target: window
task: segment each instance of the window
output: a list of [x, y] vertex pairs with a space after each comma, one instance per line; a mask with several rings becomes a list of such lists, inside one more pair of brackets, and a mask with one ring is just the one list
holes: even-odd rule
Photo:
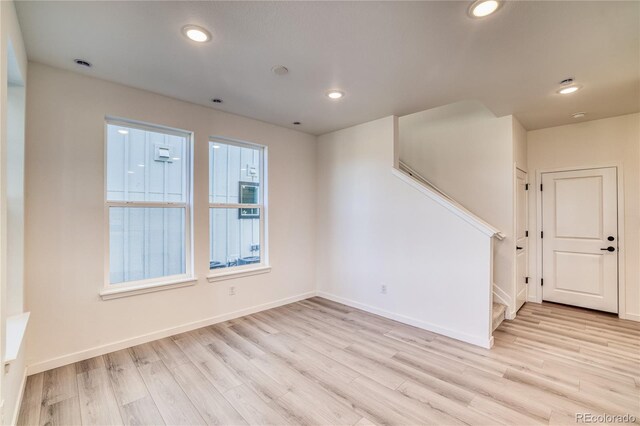
[[210, 223], [210, 268], [213, 274], [220, 273], [225, 270], [242, 271], [266, 267], [267, 263], [265, 240], [265, 148], [257, 145], [221, 140], [211, 140], [209, 146], [209, 191]]
[[166, 128], [107, 119], [106, 130], [107, 149], [106, 156], [106, 212], [108, 238], [107, 287], [146, 287], [180, 281], [191, 277], [192, 272], [191, 261], [190, 197], [191, 189], [191, 134]]

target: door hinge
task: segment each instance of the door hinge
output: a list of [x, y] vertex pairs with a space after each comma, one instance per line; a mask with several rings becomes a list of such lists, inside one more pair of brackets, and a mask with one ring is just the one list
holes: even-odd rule
[[544, 284], [544, 280], [542, 277], [541, 282], [541, 286], [545, 285]]
[[529, 281], [529, 277], [525, 277], [525, 282], [527, 285]]
[[525, 230], [525, 237], [528, 237], [529, 235], [528, 229], [526, 232]]
[[541, 238], [543, 238], [543, 231], [541, 231]]
[[527, 182], [525, 185], [525, 189], [527, 192], [529, 188], [529, 184]]
[[543, 191], [543, 186], [544, 185], [540, 184], [540, 191]]

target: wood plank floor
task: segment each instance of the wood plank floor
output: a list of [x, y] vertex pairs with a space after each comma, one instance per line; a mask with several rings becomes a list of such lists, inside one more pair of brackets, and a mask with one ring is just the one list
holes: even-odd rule
[[486, 350], [319, 298], [315, 298], [123, 350], [28, 377], [18, 424], [22, 425], [68, 425], [91, 424], [180, 425], [195, 424], [234, 425], [257, 424], [279, 425], [294, 424], [350, 425], [477, 424], [481, 425], [576, 424], [575, 413], [630, 414], [640, 420], [640, 325], [611, 315], [553, 304], [525, 304], [515, 320], [503, 322], [495, 333], [495, 348]]

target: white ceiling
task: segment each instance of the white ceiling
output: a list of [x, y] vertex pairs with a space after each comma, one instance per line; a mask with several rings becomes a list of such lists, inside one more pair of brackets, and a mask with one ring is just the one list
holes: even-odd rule
[[[473, 21], [466, 15], [469, 2], [91, 2], [21, 1], [16, 5], [30, 60], [64, 68], [212, 107], [211, 97], [221, 97], [225, 102], [215, 108], [316, 134], [320, 134], [393, 114], [403, 115], [465, 99], [480, 100], [498, 116], [515, 114], [528, 130], [575, 122], [570, 114], [586, 110], [588, 120], [640, 111], [640, 2], [585, 2], [509, 1], [493, 16]], [[185, 39], [179, 30], [187, 23], [207, 27], [213, 35], [213, 41], [199, 45]], [[571, 96], [557, 96], [558, 81], [571, 76], [585, 88]], [[345, 91], [346, 96], [337, 102], [326, 99], [325, 92], [333, 87]], [[281, 63], [291, 70], [285, 77], [273, 74], [270, 68]], [[83, 58], [94, 64], [90, 70], [80, 69], [72, 59]], [[302, 126], [292, 126], [293, 121], [302, 121]]]

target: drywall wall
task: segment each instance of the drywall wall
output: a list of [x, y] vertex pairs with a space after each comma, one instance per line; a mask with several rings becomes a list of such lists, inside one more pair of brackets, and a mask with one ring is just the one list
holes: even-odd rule
[[[31, 62], [27, 96], [26, 191], [27, 305], [32, 312], [28, 357], [31, 373], [116, 348], [201, 326], [211, 321], [311, 295], [315, 288], [315, 156], [316, 140], [314, 136], [82, 75]], [[193, 131], [195, 135], [194, 158], [194, 262], [197, 285], [104, 301], [98, 296], [104, 281], [104, 121], [106, 115], [120, 117]], [[210, 136], [226, 137], [268, 146], [269, 250], [272, 272], [210, 284], [206, 279], [209, 269], [208, 153]], [[229, 287], [233, 284], [237, 295], [229, 297]]]
[[527, 131], [514, 116], [512, 119], [512, 130], [514, 149], [514, 160], [516, 167], [526, 172], [528, 167], [527, 158]]
[[[8, 316], [22, 313], [24, 308], [23, 303], [24, 280], [23, 276], [24, 210], [24, 97], [27, 62], [26, 54], [13, 2], [4, 0], [0, 5], [0, 174], [0, 331], [0, 342], [3, 362], [6, 355], [6, 321]], [[8, 424], [16, 421], [20, 398], [24, 384], [25, 372], [25, 346], [23, 342], [15, 360], [0, 374], [0, 391], [3, 403], [1, 424]]]
[[[317, 171], [317, 220], [317, 284], [320, 295], [482, 346], [490, 345], [491, 255], [491, 239], [451, 212], [392, 174], [397, 119], [389, 117], [318, 137]], [[386, 295], [381, 289], [386, 285]]]
[[[625, 258], [624, 269], [621, 273], [625, 283], [624, 307], [621, 303], [621, 316], [630, 319], [640, 320], [640, 249], [639, 245], [640, 237], [640, 113], [527, 132], [528, 148], [528, 164], [530, 176], [541, 171], [562, 168], [578, 168], [616, 165], [622, 167], [622, 180], [624, 187], [624, 253], [619, 254]], [[537, 302], [541, 297], [540, 279], [536, 269], [539, 239], [533, 237], [530, 241], [530, 271], [533, 275], [535, 285], [529, 285], [529, 299]], [[538, 188], [530, 194], [529, 216], [532, 229], [537, 229], [537, 208], [541, 196]]]
[[505, 234], [506, 239], [496, 242], [494, 257], [494, 281], [506, 303], [513, 308], [515, 304], [514, 279], [515, 275], [514, 208], [514, 148], [513, 137], [514, 125], [512, 116], [496, 118], [494, 114], [477, 101], [464, 101], [404, 116], [399, 118], [400, 159], [420, 174], [469, 210]]

